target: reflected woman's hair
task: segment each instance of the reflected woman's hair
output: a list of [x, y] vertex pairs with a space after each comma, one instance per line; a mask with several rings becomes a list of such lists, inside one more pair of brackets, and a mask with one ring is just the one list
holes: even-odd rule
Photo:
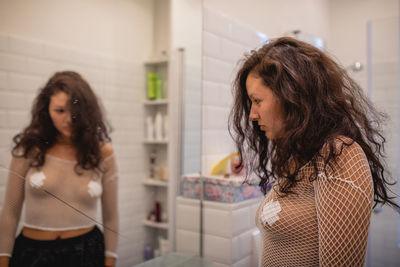
[[[230, 130], [242, 159], [250, 171], [254, 171], [261, 179], [260, 185], [262, 190], [270, 183], [282, 176], [287, 179], [279, 179], [281, 194], [290, 194], [297, 181], [296, 177], [303, 165], [311, 161], [315, 171], [310, 180], [315, 180], [318, 173], [317, 158], [322, 156], [325, 164], [324, 169], [333, 165], [341, 153], [343, 147], [336, 153], [335, 140], [338, 136], [347, 136], [360, 145], [368, 160], [373, 179], [375, 204], [380, 203], [388, 203], [398, 208], [396, 203], [388, 196], [387, 187], [388, 183], [384, 162], [384, 147], [385, 140], [379, 125], [384, 115], [376, 111], [372, 105], [365, 96], [359, 85], [351, 79], [344, 69], [323, 52], [311, 45], [286, 36], [272, 41], [261, 48], [248, 54], [243, 60], [234, 82], [234, 104], [230, 119]], [[271, 89], [278, 98], [284, 109], [284, 137], [277, 139], [269, 140], [256, 122], [249, 120], [252, 103], [247, 93], [246, 86], [246, 81], [250, 71], [261, 78], [265, 86]], [[327, 144], [329, 153], [326, 157], [320, 154], [321, 148]], [[291, 166], [288, 162], [295, 162], [295, 166]], [[343, 145], [348, 146], [352, 144], [344, 142]]]
[[[68, 95], [68, 106], [71, 116], [73, 128], [73, 132], [71, 138], [73, 144], [77, 149], [77, 167], [85, 169], [94, 169], [98, 167], [101, 160], [101, 150], [99, 145], [112, 140], [109, 136], [110, 128], [104, 118], [103, 113], [97, 98], [90, 86], [78, 73], [71, 71], [63, 71], [54, 74], [40, 91], [33, 104], [31, 112], [31, 120], [28, 126], [20, 133], [13, 138], [15, 144], [12, 152], [14, 156], [18, 156], [29, 157], [33, 159], [33, 165], [40, 168], [44, 163], [44, 158], [47, 150], [55, 144], [58, 136], [58, 131], [54, 126], [49, 113], [49, 107], [50, 99], [55, 93], [63, 92]], [[23, 151], [23, 155], [20, 155], [19, 151]]]

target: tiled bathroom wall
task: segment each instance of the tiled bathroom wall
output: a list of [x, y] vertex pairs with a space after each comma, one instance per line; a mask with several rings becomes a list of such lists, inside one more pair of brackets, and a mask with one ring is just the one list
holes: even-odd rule
[[244, 53], [261, 45], [266, 39], [265, 35], [254, 30], [210, 9], [204, 8], [203, 19], [203, 61], [202, 122], [202, 174], [207, 175], [215, 164], [220, 160], [229, 154], [235, 151], [235, 148], [228, 131], [228, 118], [232, 102], [232, 82], [234, 78], [239, 59], [243, 57]]
[[[368, 86], [369, 97], [379, 110], [386, 113], [388, 117], [383, 123], [384, 135], [386, 139], [385, 151], [386, 157], [386, 178], [390, 181], [398, 183], [390, 187], [392, 192], [399, 194], [399, 148], [400, 107], [399, 50], [399, 17], [388, 18], [373, 20], [368, 23], [368, 45], [369, 49]], [[372, 215], [367, 260], [367, 266], [385, 266], [389, 267], [400, 266], [400, 215], [392, 208], [386, 206], [381, 209], [378, 207]]]
[[0, 34], [0, 181], [0, 190], [1, 202], [4, 196], [4, 185], [7, 178], [7, 169], [10, 159], [10, 151], [12, 144], [12, 138], [27, 125], [30, 117], [30, 110], [33, 100], [39, 89], [55, 71], [66, 70], [73, 70], [79, 72], [88, 81], [103, 104], [106, 112], [106, 116], [114, 130], [111, 135], [119, 167], [119, 194], [120, 224], [119, 255], [118, 266], [131, 266], [142, 261], [142, 251], [146, 241], [146, 233], [140, 221], [145, 217], [146, 204], [142, 202], [147, 199], [140, 178], [144, 176], [145, 172], [144, 168], [143, 147], [141, 143], [143, 122], [142, 117], [143, 108], [141, 99], [144, 99], [144, 68], [142, 62], [129, 62], [94, 54], [89, 51], [83, 51], [39, 41], [4, 34]]
[[[228, 118], [233, 100], [232, 91], [232, 85], [239, 62], [245, 53], [261, 45], [268, 37], [224, 15], [207, 8], [203, 8], [203, 59], [202, 122], [202, 174], [207, 175], [215, 164], [229, 154], [236, 150], [228, 131]], [[255, 217], [255, 208], [244, 207], [233, 222], [242, 230], [240, 235], [225, 236], [222, 232], [219, 221], [222, 222], [217, 215], [220, 213], [226, 215], [223, 211], [205, 210], [205, 228], [207, 224], [208, 217], [219, 230], [205, 230], [205, 255], [209, 257], [215, 261], [215, 266], [254, 266], [251, 257], [253, 252], [251, 235], [256, 227], [253, 220], [247, 220]], [[258, 198], [255, 202], [254, 207], [258, 206]], [[189, 239], [189, 231], [185, 231], [187, 235]], [[226, 229], [231, 229], [228, 223]], [[228, 220], [233, 218], [227, 215]], [[215, 254], [215, 250], [220, 252]], [[182, 233], [181, 237], [186, 236]]]
[[[253, 247], [253, 233], [256, 232], [254, 221], [254, 215], [259, 204], [260, 199], [252, 199], [234, 203], [221, 203], [213, 201], [203, 201], [203, 254], [206, 259], [213, 261], [215, 267], [243, 267], [258, 266], [258, 261], [257, 257], [258, 247]], [[200, 250], [200, 227], [199, 223], [200, 217], [200, 211], [199, 200], [182, 197], [177, 197], [177, 232], [177, 250], [178, 252], [198, 255]]]
[[[387, 180], [392, 181], [398, 180], [399, 144], [399, 84], [398, 75], [399, 71], [398, 62], [385, 62], [377, 63], [372, 66], [373, 89], [371, 98], [381, 111], [385, 112], [390, 116], [384, 128], [384, 132], [387, 142], [385, 147], [385, 151], [387, 155], [386, 162], [392, 176]], [[378, 206], [376, 210], [372, 215], [369, 235], [369, 252], [367, 256], [368, 266], [385, 266], [392, 267], [400, 265], [400, 249], [398, 241], [400, 233], [398, 229], [399, 227], [399, 215], [393, 208], [386, 206], [382, 208]], [[398, 184], [389, 187], [394, 192], [399, 192], [398, 188]]]

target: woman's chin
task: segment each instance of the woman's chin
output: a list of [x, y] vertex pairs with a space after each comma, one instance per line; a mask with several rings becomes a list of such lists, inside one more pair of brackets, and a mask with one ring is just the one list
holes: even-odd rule
[[61, 141], [61, 140], [65, 142], [70, 142], [71, 140], [72, 134], [69, 132], [61, 132], [59, 136], [59, 140]]

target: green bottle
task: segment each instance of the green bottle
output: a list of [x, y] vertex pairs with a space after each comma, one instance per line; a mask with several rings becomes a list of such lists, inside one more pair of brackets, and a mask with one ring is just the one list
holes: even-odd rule
[[148, 93], [147, 95], [148, 99], [155, 99], [156, 97], [156, 74], [151, 72], [150, 71], [147, 75], [147, 89]]
[[163, 93], [163, 81], [161, 76], [156, 76], [155, 85], [155, 89], [156, 87], [155, 91], [156, 99], [162, 99], [164, 98]]

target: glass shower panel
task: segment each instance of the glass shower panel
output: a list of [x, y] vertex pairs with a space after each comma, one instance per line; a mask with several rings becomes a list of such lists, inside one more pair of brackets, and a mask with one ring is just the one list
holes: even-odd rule
[[[400, 111], [399, 106], [400, 102], [399, 85], [399, 17], [390, 18], [370, 21], [368, 24], [368, 95], [371, 100], [379, 110], [384, 112], [388, 115], [388, 119], [383, 125], [384, 135], [387, 141], [385, 148], [387, 168], [391, 174], [391, 179], [398, 182], [399, 172], [399, 138]], [[369, 246], [367, 258], [367, 266], [400, 266], [399, 245], [399, 216], [391, 207], [376, 208], [372, 216], [369, 240]], [[397, 184], [390, 187], [391, 191], [398, 193], [399, 185]]]

